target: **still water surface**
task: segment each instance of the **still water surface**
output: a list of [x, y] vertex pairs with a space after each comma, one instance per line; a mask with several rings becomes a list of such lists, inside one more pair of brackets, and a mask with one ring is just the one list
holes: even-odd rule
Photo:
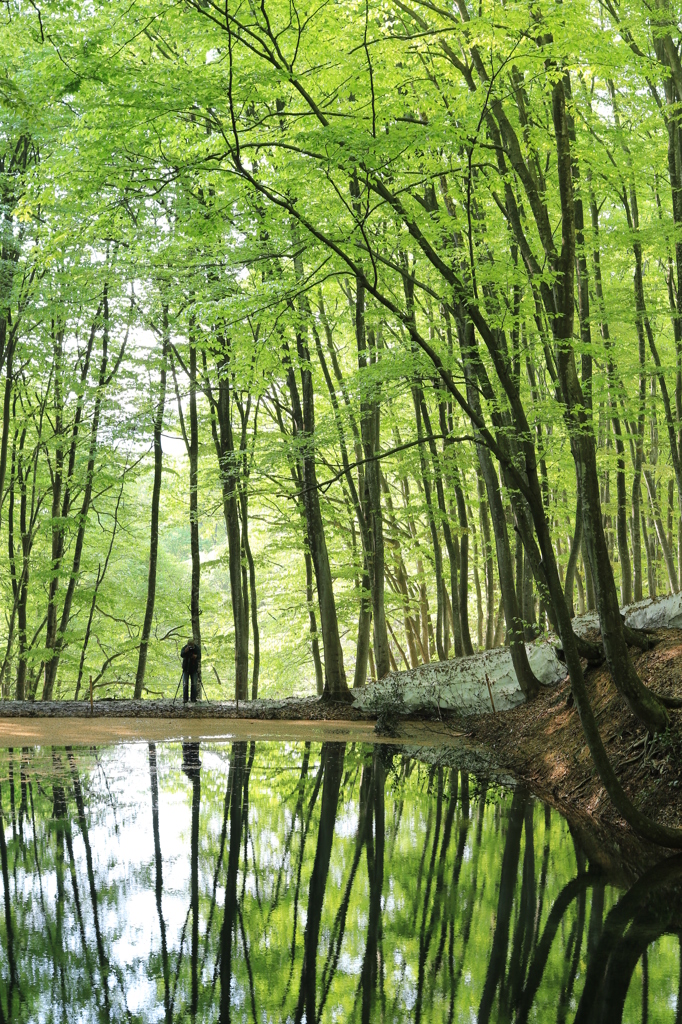
[[383, 745], [241, 742], [229, 744], [130, 744], [95, 750], [44, 747], [0, 752], [0, 852], [3, 898], [0, 914], [0, 1022], [216, 1021], [273, 1024], [284, 1022], [553, 1022], [682, 1022], [680, 951], [682, 928], [682, 868], [678, 858], [656, 868], [625, 893], [592, 869], [560, 816], [522, 791], [495, 787], [455, 769], [427, 766]]

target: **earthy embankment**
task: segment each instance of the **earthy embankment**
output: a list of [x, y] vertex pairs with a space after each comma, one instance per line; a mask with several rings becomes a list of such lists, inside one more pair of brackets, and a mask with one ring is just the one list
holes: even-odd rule
[[[631, 864], [634, 875], [665, 853], [639, 840], [615, 811], [595, 771], [566, 681], [544, 691], [534, 702], [511, 710], [459, 719], [444, 711], [439, 722], [420, 716], [382, 720], [381, 732], [375, 731], [375, 716], [344, 704], [323, 703], [315, 698], [249, 702], [205, 702], [190, 708], [170, 701], [95, 700], [92, 712], [88, 701], [40, 703], [0, 702], [0, 746], [47, 744], [98, 744], [130, 739], [233, 739], [242, 738], [393, 742], [423, 749], [426, 759], [454, 764], [491, 777], [512, 776], [565, 814], [589, 856], [611, 870], [617, 864]], [[656, 821], [682, 828], [682, 711], [671, 711], [671, 731], [651, 741], [637, 723], [616, 691], [605, 667], [586, 672], [586, 681], [605, 746], [616, 771], [632, 801]], [[630, 651], [642, 679], [652, 690], [682, 698], [682, 630], [665, 629], [656, 634], [659, 644], [649, 652]]]
[[[640, 865], [661, 857], [661, 851], [637, 839], [616, 812], [596, 774], [584, 737], [577, 712], [570, 699], [569, 679], [541, 694], [535, 702], [504, 713], [475, 716], [466, 721], [466, 734], [472, 741], [491, 750], [497, 764], [561, 811], [578, 830], [585, 847], [596, 856], [628, 858]], [[643, 812], [661, 823], [682, 828], [682, 711], [670, 711], [671, 727], [669, 734], [651, 740], [637, 723], [612, 684], [607, 667], [586, 671], [586, 682], [606, 750], [629, 797]], [[682, 698], [682, 630], [665, 629], [654, 634], [660, 642], [649, 652], [630, 651], [643, 683], [661, 694]]]

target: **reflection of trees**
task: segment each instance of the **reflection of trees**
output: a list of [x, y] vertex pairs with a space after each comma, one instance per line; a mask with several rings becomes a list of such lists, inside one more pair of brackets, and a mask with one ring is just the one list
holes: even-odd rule
[[159, 824], [159, 808], [158, 775], [156, 747], [156, 743], [150, 742], [148, 748], [148, 755], [150, 774], [150, 784], [152, 807], [152, 819], [155, 859], [155, 895], [161, 942], [161, 958], [164, 998], [164, 1016], [167, 1024], [171, 1022], [170, 999], [170, 973], [168, 955], [166, 929], [162, 906], [163, 884], [163, 871]]
[[230, 812], [230, 834], [224, 912], [221, 934], [220, 957], [220, 1021], [224, 1024], [229, 1024], [231, 1017], [231, 993], [233, 940], [237, 916], [237, 887], [242, 828], [242, 805], [246, 768], [246, 742], [232, 743], [228, 785]]
[[[2, 805], [2, 788], [0, 785], [0, 866], [2, 874], [5, 920], [6, 949], [9, 969], [9, 984], [7, 994], [7, 1018], [12, 1019], [15, 995], [17, 995], [18, 983], [17, 968], [15, 955], [14, 930], [12, 915], [7, 846], [4, 824], [4, 813]], [[2, 1001], [0, 999], [0, 1014], [3, 1014]]]
[[[600, 939], [589, 962], [584, 986], [574, 1024], [611, 1024], [621, 1020], [625, 1001], [635, 967], [641, 958], [645, 958], [652, 943], [662, 935], [671, 933], [679, 936], [682, 917], [682, 857], [677, 856], [653, 868], [638, 880], [609, 913], [604, 923]], [[648, 992], [645, 984], [642, 1016], [646, 1019], [648, 1012]], [[682, 1015], [682, 1003], [677, 1003], [677, 1021]]]
[[199, 937], [199, 825], [201, 794], [201, 782], [199, 752], [199, 743], [185, 743], [183, 745], [183, 762], [182, 769], [192, 783], [190, 862], [190, 902], [192, 918], [191, 953], [191, 985], [190, 1014], [193, 1022], [198, 1008], [199, 987], [198, 972]]
[[104, 1015], [106, 1020], [110, 1020], [109, 964], [104, 945], [99, 916], [98, 897], [93, 866], [93, 860], [82, 788], [75, 758], [71, 748], [66, 746], [71, 773], [73, 789], [78, 815], [78, 821], [85, 849], [87, 874], [93, 918], [102, 992], [104, 1003]]
[[[367, 868], [369, 881], [369, 902], [367, 938], [361, 973], [362, 1003], [362, 1023], [367, 1024], [371, 1020], [376, 993], [379, 958], [378, 951], [381, 940], [381, 906], [384, 872], [385, 837], [384, 804], [385, 772], [380, 749], [375, 746], [370, 773], [365, 785], [366, 801], [370, 808], [365, 834], [366, 842]], [[374, 820], [374, 829], [372, 829], [372, 815]]]
[[345, 743], [324, 743], [322, 750], [324, 773], [316, 850], [309, 891], [304, 939], [304, 950], [298, 1002], [294, 1019], [299, 1024], [305, 1012], [306, 1024], [316, 1024], [318, 1017], [316, 1007], [316, 981], [317, 953], [322, 912], [330, 861], [345, 751]]
[[[178, 772], [161, 774], [156, 746], [150, 743], [143, 779], [147, 799], [130, 798], [125, 771], [112, 786], [96, 772], [89, 776], [80, 753], [43, 751], [41, 772], [34, 774], [35, 752], [13, 753], [14, 811], [6, 762], [0, 794], [0, 1023], [80, 1019], [247, 1020], [330, 1022], [418, 1021], [439, 1024], [468, 1017], [521, 1024], [534, 1019], [553, 1020], [578, 1024], [617, 1024], [637, 964], [637, 987], [631, 987], [628, 1006], [642, 984], [642, 1020], [659, 1005], [663, 964], [671, 981], [666, 998], [680, 987], [677, 945], [651, 945], [662, 934], [680, 935], [682, 871], [673, 861], [651, 873], [620, 899], [585, 863], [561, 820], [519, 790], [511, 794], [471, 784], [467, 774], [447, 767], [419, 765], [378, 746], [369, 751], [337, 744], [300, 746], [297, 764], [288, 750], [235, 742], [226, 778], [206, 761], [199, 777], [198, 754], [185, 745], [183, 764], [190, 786]], [[108, 832], [134, 848], [139, 816], [148, 823], [149, 851], [131, 859], [137, 885], [148, 887], [155, 935], [149, 953], [128, 964], [119, 951], [133, 892], [125, 891], [130, 874], [100, 868]], [[165, 848], [165, 795], [179, 788], [188, 795], [186, 847]], [[148, 1008], [131, 1016], [125, 1009], [126, 989], [140, 973], [150, 982]], [[178, 887], [177, 859], [184, 860], [184, 882]], [[682, 1024], [682, 992], [676, 1022]]]

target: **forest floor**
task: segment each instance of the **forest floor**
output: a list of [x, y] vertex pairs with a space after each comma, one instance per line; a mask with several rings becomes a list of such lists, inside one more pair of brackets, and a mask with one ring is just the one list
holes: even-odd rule
[[[571, 700], [569, 680], [541, 693], [535, 701], [503, 713], [482, 715], [466, 719], [466, 737], [491, 751], [497, 764], [565, 814], [591, 855], [599, 859], [615, 859], [645, 864], [659, 858], [662, 851], [639, 840], [625, 824], [613, 806], [595, 770], [576, 709]], [[606, 750], [617, 775], [630, 798], [640, 810], [661, 824], [682, 827], [682, 711], [670, 711], [671, 725], [668, 733], [652, 740], [633, 717], [622, 697], [617, 693], [606, 666], [586, 671], [585, 681]], [[660, 642], [648, 652], [630, 651], [640, 677], [647, 687], [667, 696], [682, 697], [682, 630], [665, 629], [653, 634]]]

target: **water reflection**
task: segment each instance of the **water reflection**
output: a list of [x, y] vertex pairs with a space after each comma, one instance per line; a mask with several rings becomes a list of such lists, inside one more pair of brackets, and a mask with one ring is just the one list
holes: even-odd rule
[[103, 750], [33, 749], [0, 752], [0, 863], [4, 906], [0, 922], [0, 1024], [11, 1021], [187, 1021], [358, 1022], [549, 1021], [597, 1024], [625, 1021], [682, 1021], [682, 857], [651, 870], [624, 894], [591, 867], [561, 818], [520, 789], [505, 791], [452, 769], [419, 764], [384, 746], [241, 743], [128, 746]]

